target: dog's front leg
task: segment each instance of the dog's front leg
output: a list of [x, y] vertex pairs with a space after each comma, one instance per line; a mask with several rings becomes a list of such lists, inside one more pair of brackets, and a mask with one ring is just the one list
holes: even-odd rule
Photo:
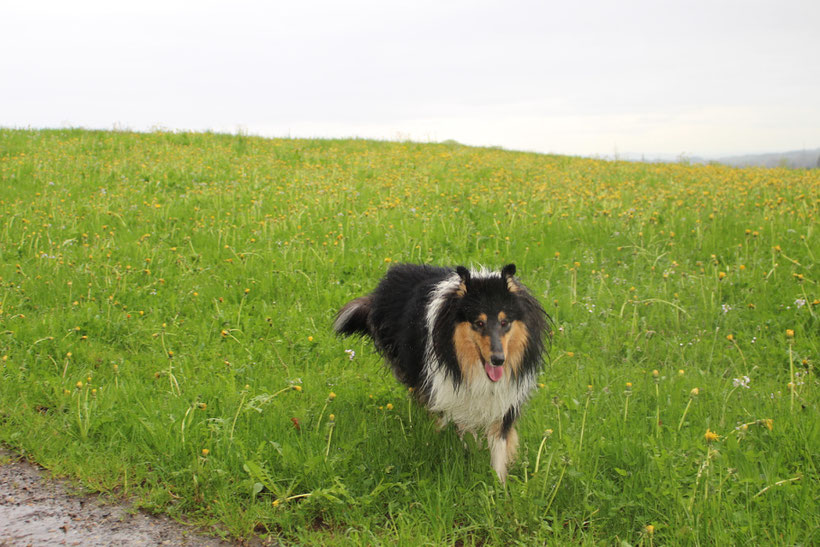
[[496, 472], [502, 484], [505, 483], [509, 466], [514, 459], [517, 452], [518, 444], [518, 436], [514, 425], [505, 428], [503, 423], [500, 421], [495, 423], [489, 428], [487, 437], [491, 456], [491, 465]]

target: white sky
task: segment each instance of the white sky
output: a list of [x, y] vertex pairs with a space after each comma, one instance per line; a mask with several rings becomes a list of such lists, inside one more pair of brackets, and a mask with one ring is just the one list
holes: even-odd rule
[[820, 147], [820, 2], [816, 0], [558, 1], [364, 0], [216, 1], [140, 0], [3, 0], [0, 4], [0, 127], [67, 127], [241, 131], [267, 136], [408, 138], [421, 141], [455, 140], [468, 144], [581, 155], [655, 154], [716, 156]]

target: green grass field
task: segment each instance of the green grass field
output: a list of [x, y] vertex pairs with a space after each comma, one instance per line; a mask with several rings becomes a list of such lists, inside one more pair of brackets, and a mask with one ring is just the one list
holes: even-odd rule
[[[139, 505], [238, 539], [260, 536], [288, 543], [508, 545], [512, 544], [815, 544], [820, 542], [820, 421], [818, 412], [820, 172], [611, 162], [459, 146], [350, 140], [279, 140], [208, 134], [0, 130], [0, 441], [62, 475], [77, 477], [88, 488], [136, 499]], [[343, 303], [372, 289], [392, 262], [498, 266], [511, 262], [553, 318], [556, 331], [546, 369], [520, 423], [521, 450], [505, 488], [497, 482], [486, 451], [469, 439], [466, 448], [452, 428], [437, 432], [431, 419], [390, 376], [367, 340], [335, 338], [329, 325]]]

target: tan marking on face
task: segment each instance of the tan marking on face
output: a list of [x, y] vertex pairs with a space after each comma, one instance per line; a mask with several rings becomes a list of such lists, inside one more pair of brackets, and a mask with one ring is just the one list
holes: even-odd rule
[[517, 376], [523, 360], [524, 354], [529, 338], [529, 332], [524, 322], [516, 320], [511, 323], [510, 330], [501, 338], [502, 346], [505, 356], [505, 368], [509, 367], [513, 374]]
[[487, 319], [487, 315], [484, 313], [480, 313], [477, 319], [478, 320], [484, 322], [486, 325]]
[[481, 361], [478, 344], [476, 342], [476, 334], [469, 322], [461, 322], [455, 328], [453, 340], [457, 360], [462, 376], [466, 381], [471, 382]]
[[506, 314], [504, 311], [500, 311], [498, 314], [498, 321], [500, 322], [506, 319]]

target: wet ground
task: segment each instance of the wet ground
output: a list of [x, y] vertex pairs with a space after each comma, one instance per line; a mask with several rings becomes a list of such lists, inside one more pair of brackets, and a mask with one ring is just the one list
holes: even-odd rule
[[146, 546], [160, 545], [177, 546], [226, 546], [232, 544], [201, 533], [166, 517], [158, 517], [134, 510], [123, 504], [104, 503], [98, 495], [72, 495], [70, 485], [66, 481], [50, 478], [45, 470], [18, 458], [0, 446], [0, 547], [68, 545], [66, 546], [107, 546], [111, 545]]

